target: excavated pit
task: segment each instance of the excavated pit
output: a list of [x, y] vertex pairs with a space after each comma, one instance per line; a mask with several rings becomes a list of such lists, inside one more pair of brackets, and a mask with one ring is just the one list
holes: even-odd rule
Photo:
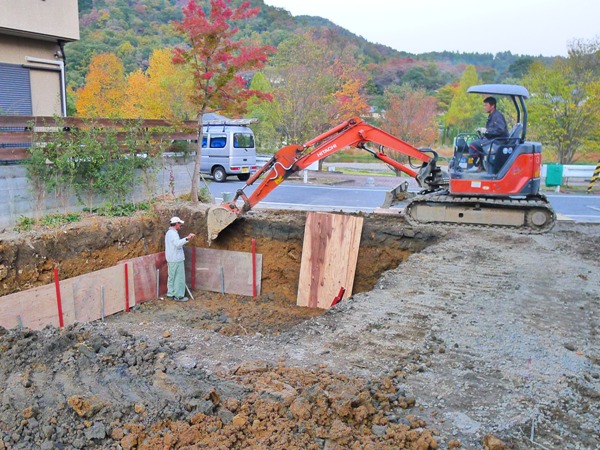
[[[295, 306], [305, 219], [305, 213], [253, 211], [223, 232], [211, 247], [249, 252], [254, 238], [263, 258], [262, 293], [257, 299], [196, 291], [194, 301], [182, 303], [156, 298], [102, 321], [38, 330], [0, 329], [0, 449], [62, 448], [151, 449], [157, 448], [274, 449], [382, 449], [531, 448], [535, 422], [535, 442], [545, 448], [598, 449], [600, 360], [598, 334], [600, 228], [562, 223], [549, 234], [531, 236], [500, 230], [471, 230], [467, 233], [439, 230], [412, 229], [396, 216], [365, 215], [353, 297], [325, 312]], [[1, 234], [0, 239], [0, 295], [51, 283], [54, 267], [59, 267], [62, 279], [111, 266], [123, 260], [162, 251], [167, 218], [177, 214], [186, 221], [184, 231], [196, 232], [195, 246], [206, 246], [206, 208], [169, 204], [156, 209], [152, 216], [114, 219], [89, 218], [61, 229]]]
[[[190, 244], [198, 247], [251, 252], [252, 238], [256, 240], [257, 253], [262, 254], [262, 293], [256, 298], [201, 291], [193, 292], [198, 302], [190, 303], [182, 320], [187, 326], [214, 330], [226, 335], [246, 334], [250, 333], [279, 334], [305, 320], [322, 314], [323, 310], [295, 307], [296, 302], [306, 213], [285, 211], [254, 211], [234, 222], [209, 244], [207, 240], [207, 208], [202, 205], [196, 207], [167, 204], [158, 208], [152, 218], [145, 216], [116, 219], [89, 217], [82, 221], [59, 230], [39, 230], [6, 236], [0, 243], [0, 296], [53, 282], [53, 267], [59, 267], [61, 280], [114, 265], [123, 260], [162, 251], [166, 223], [171, 215], [181, 216], [186, 222], [182, 232], [192, 231], [197, 235]], [[435, 235], [422, 232], [416, 233], [397, 216], [371, 216], [365, 217], [355, 276], [354, 293], [371, 291], [384, 271], [395, 268], [410, 255], [421, 250], [436, 240]], [[138, 305], [139, 313], [149, 317], [163, 314], [172, 304], [160, 298]]]
[[[249, 340], [232, 359], [223, 353], [246, 339], [276, 339], [307, 332], [296, 325], [323, 314], [323, 310], [295, 306], [306, 213], [294, 212], [254, 212], [232, 224], [211, 244], [211, 248], [250, 252], [253, 238], [262, 257], [262, 294], [256, 298], [197, 291], [193, 302], [181, 303], [158, 298], [141, 303], [131, 310], [88, 324], [74, 324], [60, 330], [50, 327], [37, 331], [0, 329], [0, 380], [0, 448], [107, 448], [140, 449], [167, 448], [263, 449], [324, 448], [339, 449], [360, 443], [361, 448], [396, 448], [399, 442], [409, 449], [436, 449], [434, 434], [415, 413], [416, 399], [408, 397], [400, 387], [404, 374], [401, 370], [379, 378], [347, 376], [326, 367], [288, 367], [283, 356], [276, 365], [260, 359]], [[185, 230], [198, 234], [190, 245], [206, 248], [206, 207], [169, 206], [157, 209], [152, 219], [145, 216], [109, 220], [92, 217], [59, 230], [39, 230], [23, 233], [5, 233], [0, 242], [0, 296], [52, 282], [54, 267], [59, 267], [62, 280], [117, 264], [123, 260], [162, 251], [168, 218], [176, 214], [185, 220]], [[370, 217], [365, 219], [355, 277], [355, 293], [372, 290], [383, 271], [395, 268], [411, 254], [434, 242], [437, 236], [415, 232], [391, 218]], [[201, 347], [217, 349], [219, 357], [189, 355]]]

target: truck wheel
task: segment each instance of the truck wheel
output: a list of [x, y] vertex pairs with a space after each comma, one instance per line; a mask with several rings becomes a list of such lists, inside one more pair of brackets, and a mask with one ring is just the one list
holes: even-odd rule
[[244, 174], [241, 174], [237, 175], [238, 179], [241, 181], [246, 181], [250, 178], [250, 174], [248, 173]]
[[213, 177], [216, 182], [225, 182], [227, 177], [227, 175], [225, 171], [221, 166], [218, 166], [213, 169], [212, 174]]

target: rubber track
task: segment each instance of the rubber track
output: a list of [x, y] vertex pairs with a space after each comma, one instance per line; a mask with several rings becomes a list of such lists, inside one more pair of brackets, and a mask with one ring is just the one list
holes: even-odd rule
[[[404, 211], [406, 219], [410, 225], [414, 226], [435, 225], [450, 227], [464, 228], [509, 229], [534, 234], [540, 234], [550, 231], [554, 225], [556, 220], [556, 214], [545, 196], [539, 195], [532, 199], [493, 198], [489, 197], [455, 196], [449, 194], [429, 193], [431, 194], [418, 195], [411, 200]], [[541, 227], [530, 224], [526, 216], [526, 225], [518, 227], [507, 225], [473, 224], [469, 223], [433, 222], [420, 222], [411, 215], [411, 207], [417, 204], [428, 204], [428, 203], [457, 205], [470, 207], [476, 204], [489, 209], [519, 209], [525, 212], [529, 211], [533, 208], [545, 209], [551, 215], [551, 220], [545, 225]]]

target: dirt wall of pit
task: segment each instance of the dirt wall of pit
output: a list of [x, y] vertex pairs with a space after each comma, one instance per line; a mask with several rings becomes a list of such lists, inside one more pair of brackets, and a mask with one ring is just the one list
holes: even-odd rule
[[[80, 222], [57, 229], [41, 229], [18, 233], [13, 232], [0, 234], [0, 296], [53, 282], [54, 267], [59, 267], [61, 280], [112, 266], [123, 260], [164, 251], [163, 240], [170, 216], [178, 215], [186, 222], [182, 233], [192, 232], [197, 235], [190, 244], [199, 247], [208, 247], [206, 227], [207, 205], [175, 204], [159, 204], [153, 213], [131, 217], [107, 219], [90, 216]], [[306, 212], [264, 211], [251, 212], [228, 227], [211, 243], [210, 248], [251, 252], [252, 239], [256, 239], [258, 253], [263, 254], [262, 283], [263, 293], [271, 293], [295, 302], [298, 286]], [[367, 215], [364, 222], [354, 287], [354, 293], [372, 290], [382, 272], [396, 267], [410, 255], [435, 242], [437, 235], [424, 231], [416, 232], [396, 216]]]

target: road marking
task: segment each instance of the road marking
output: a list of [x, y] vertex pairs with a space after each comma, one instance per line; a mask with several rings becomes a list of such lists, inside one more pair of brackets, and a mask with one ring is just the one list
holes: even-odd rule
[[[551, 195], [546, 195], [547, 198], [573, 199], [574, 198], [592, 200], [595, 198], [593, 196], [587, 195], [573, 195], [567, 194], [557, 195], [553, 194]], [[597, 197], [597, 200], [600, 200], [600, 197]]]

